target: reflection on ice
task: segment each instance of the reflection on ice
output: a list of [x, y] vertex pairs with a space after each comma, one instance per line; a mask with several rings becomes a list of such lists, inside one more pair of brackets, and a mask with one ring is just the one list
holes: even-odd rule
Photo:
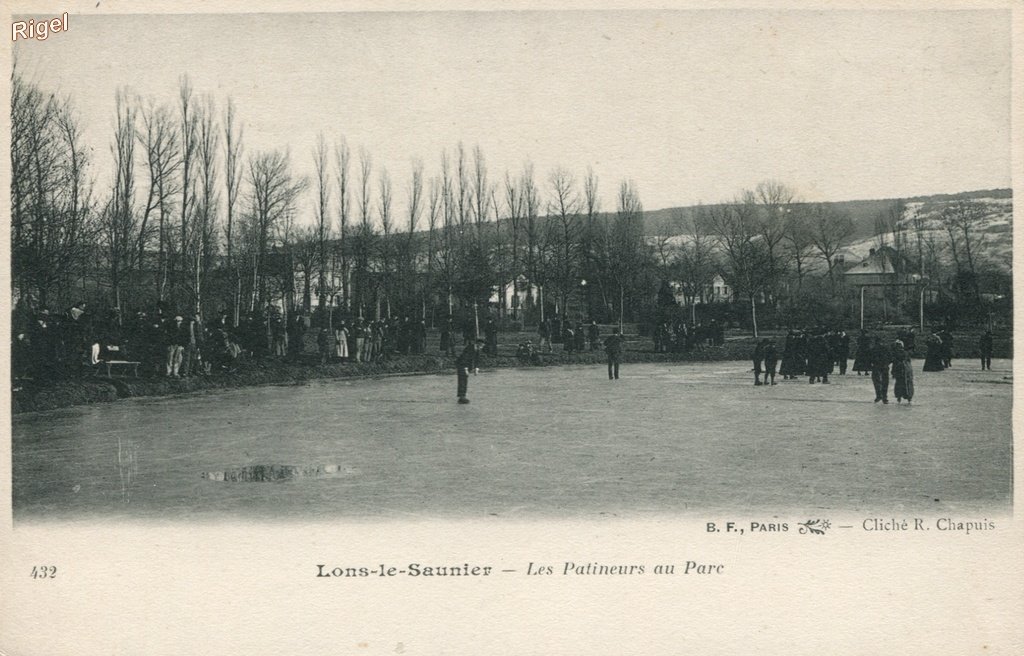
[[118, 448], [118, 463], [121, 487], [122, 502], [126, 504], [130, 502], [132, 487], [138, 477], [138, 464], [137, 457], [138, 447], [134, 440], [129, 439], [118, 436], [117, 440]]
[[213, 481], [240, 482], [258, 482], [279, 481], [306, 478], [319, 478], [338, 475], [340, 471], [339, 465], [300, 466], [290, 465], [253, 465], [223, 471], [203, 472], [201, 478]]

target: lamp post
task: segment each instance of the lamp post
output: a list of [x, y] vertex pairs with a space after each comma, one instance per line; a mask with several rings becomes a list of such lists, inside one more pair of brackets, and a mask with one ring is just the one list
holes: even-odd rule
[[862, 284], [860, 287], [860, 329], [863, 330], [864, 328], [864, 294], [865, 288]]
[[924, 313], [925, 293], [928, 283], [928, 278], [920, 274], [913, 274], [912, 278], [914, 282], [918, 287], [919, 293], [919, 329], [923, 334], [924, 330]]
[[[582, 307], [589, 310], [589, 305], [587, 301], [586, 287], [587, 283], [586, 279], [581, 279], [580, 284], [580, 292]], [[586, 318], [582, 310], [581, 311], [581, 319]]]

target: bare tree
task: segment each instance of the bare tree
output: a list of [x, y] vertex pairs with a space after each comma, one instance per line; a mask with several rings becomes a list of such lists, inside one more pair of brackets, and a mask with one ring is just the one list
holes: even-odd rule
[[648, 263], [643, 226], [643, 208], [635, 183], [630, 180], [620, 182], [615, 220], [610, 234], [611, 240], [610, 249], [610, 273], [618, 289], [619, 295], [619, 313], [618, 322], [621, 331], [624, 323], [627, 297], [633, 305], [636, 299], [630, 297], [636, 293], [637, 285], [642, 284], [641, 273]]
[[519, 244], [523, 228], [523, 199], [516, 181], [507, 170], [504, 179], [504, 198], [510, 226], [510, 262], [509, 275], [512, 287], [512, 304], [511, 311], [513, 319], [519, 319], [519, 278], [521, 273], [519, 261], [520, 253], [520, 248]]
[[463, 144], [459, 141], [456, 151], [456, 177], [455, 181], [457, 193], [458, 224], [460, 229], [464, 229], [467, 224], [470, 212], [469, 210], [472, 200], [471, 184], [469, 180], [468, 164]]
[[180, 208], [180, 239], [178, 247], [178, 267], [172, 270], [172, 279], [177, 284], [184, 284], [187, 279], [187, 266], [191, 249], [190, 236], [194, 232], [192, 223], [195, 211], [196, 153], [198, 146], [198, 118], [193, 101], [193, 89], [187, 76], [182, 76], [179, 86], [179, 137], [181, 141], [179, 149], [181, 161], [181, 176], [179, 190], [181, 195]]
[[483, 225], [488, 219], [490, 198], [492, 190], [489, 184], [485, 157], [479, 145], [473, 149], [473, 170], [472, 193], [474, 204], [473, 211], [478, 241], [482, 240]]
[[233, 325], [238, 326], [240, 321], [241, 283], [240, 271], [233, 259], [234, 255], [234, 224], [235, 210], [242, 174], [242, 163], [241, 159], [243, 128], [235, 123], [235, 105], [229, 97], [225, 111], [223, 123], [224, 128], [226, 201], [226, 232], [227, 266], [233, 277], [233, 292], [232, 309]]
[[573, 175], [564, 168], [559, 167], [552, 171], [549, 177], [551, 199], [548, 206], [548, 214], [556, 221], [557, 231], [555, 240], [556, 246], [553, 262], [560, 294], [560, 303], [563, 313], [567, 312], [569, 299], [576, 287], [579, 277], [581, 229], [578, 211], [580, 200]]
[[357, 199], [359, 210], [360, 223], [354, 241], [353, 248], [355, 263], [353, 274], [354, 282], [354, 299], [359, 310], [359, 316], [363, 316], [370, 284], [370, 271], [371, 255], [373, 251], [375, 233], [371, 218], [372, 197], [371, 191], [372, 159], [366, 148], [360, 148], [359, 165], [359, 194]]
[[441, 203], [442, 237], [439, 243], [439, 249], [437, 259], [444, 283], [444, 289], [449, 317], [453, 312], [456, 245], [457, 241], [456, 208], [453, 192], [449, 156], [444, 150], [441, 157], [441, 176], [439, 184]]
[[980, 287], [978, 277], [978, 254], [984, 246], [984, 236], [982, 230], [982, 224], [987, 214], [984, 204], [978, 201], [966, 199], [956, 199], [948, 203], [941, 211], [941, 223], [948, 236], [950, 249], [960, 282], [957, 288], [967, 286], [975, 301], [980, 300]]
[[276, 234], [282, 234], [287, 242], [291, 235], [290, 223], [295, 202], [305, 187], [305, 179], [297, 178], [291, 171], [290, 158], [287, 151], [275, 150], [255, 153], [249, 157], [248, 174], [250, 186], [249, 213], [254, 222], [255, 252], [256, 260], [255, 269], [257, 302], [261, 306], [268, 300], [267, 289], [267, 267], [271, 238]]
[[339, 247], [341, 262], [342, 294], [346, 308], [351, 308], [351, 303], [349, 281], [348, 243], [349, 233], [349, 214], [351, 193], [349, 175], [351, 153], [345, 138], [341, 137], [335, 149], [336, 169], [338, 192], [339, 230]]
[[[393, 194], [390, 176], [386, 168], [382, 168], [380, 176], [378, 206], [382, 235], [379, 251], [380, 257], [380, 281], [378, 287], [383, 294], [387, 307], [387, 316], [392, 316], [391, 300], [393, 281], [393, 252], [394, 244], [393, 239], [394, 225], [391, 207]], [[381, 294], [376, 293], [376, 317], [381, 317], [380, 307]]]
[[423, 162], [418, 159], [413, 159], [411, 169], [411, 175], [407, 191], [408, 201], [407, 207], [408, 213], [408, 221], [406, 234], [402, 244], [402, 250], [400, 258], [401, 276], [401, 285], [404, 296], [401, 303], [405, 307], [412, 307], [419, 297], [421, 314], [425, 319], [425, 301], [419, 292], [416, 277], [418, 257], [416, 245], [416, 239], [423, 202]]
[[23, 79], [15, 65], [11, 81], [11, 270], [15, 291], [23, 300], [34, 294], [43, 308], [57, 297], [70, 294], [72, 280], [83, 271], [95, 254], [89, 252], [94, 229], [92, 188], [88, 179], [89, 151], [81, 142], [81, 128], [69, 99], [59, 99]]
[[199, 169], [197, 190], [198, 196], [196, 208], [197, 229], [196, 250], [194, 257], [193, 293], [194, 309], [199, 313], [205, 296], [205, 289], [216, 251], [216, 240], [219, 209], [217, 154], [219, 150], [219, 127], [216, 122], [216, 114], [213, 99], [208, 97], [205, 103], [197, 110], [198, 134], [198, 145], [197, 152]]
[[695, 211], [691, 222], [689, 238], [682, 243], [678, 256], [678, 267], [683, 295], [690, 309], [690, 321], [696, 324], [696, 301], [707, 302], [706, 292], [712, 285], [716, 268], [713, 250], [713, 238], [708, 232], [709, 221], [704, 218], [705, 207], [699, 206]]
[[762, 274], [764, 278], [764, 290], [774, 298], [779, 281], [785, 273], [787, 256], [783, 244], [789, 224], [788, 217], [792, 212], [795, 196], [794, 191], [778, 180], [767, 180], [758, 184], [753, 194], [761, 206], [759, 230], [764, 249], [765, 265]]
[[767, 249], [759, 237], [761, 230], [757, 220], [757, 208], [755, 200], [750, 193], [742, 195], [731, 203], [708, 206], [701, 215], [707, 231], [713, 235], [723, 258], [722, 267], [723, 278], [729, 283], [738, 297], [747, 296], [750, 302], [753, 336], [758, 337], [756, 302], [758, 295], [764, 291], [764, 270], [769, 266]]
[[855, 227], [849, 215], [838, 211], [824, 204], [816, 204], [809, 207], [809, 237], [820, 258], [825, 261], [830, 284], [834, 290], [835, 282], [835, 270], [838, 265], [837, 256], [848, 244], [855, 231]]
[[[540, 199], [534, 178], [532, 163], [526, 163], [520, 178], [520, 185], [525, 223], [526, 253], [526, 268], [530, 284], [527, 290], [527, 301], [531, 304], [536, 302], [540, 309], [539, 319], [543, 321], [545, 312], [543, 295], [547, 276], [545, 245], [546, 232], [539, 216]], [[538, 291], [539, 299], [533, 299], [532, 290], [535, 285]]]
[[[428, 229], [426, 253], [426, 262], [427, 270], [424, 285], [425, 289], [432, 289], [435, 285], [435, 262], [437, 258], [438, 240], [438, 224], [442, 209], [442, 201], [443, 189], [440, 179], [436, 176], [430, 179], [428, 201]], [[424, 293], [424, 314], [426, 311], [426, 297]], [[432, 308], [431, 316], [432, 322], [434, 313]]]
[[[326, 310], [328, 288], [327, 277], [327, 245], [330, 235], [329, 210], [328, 206], [329, 202], [327, 146], [324, 134], [320, 133], [313, 153], [317, 192], [315, 211], [316, 217], [315, 243], [316, 247], [316, 267], [318, 278], [318, 306], [322, 313]], [[309, 307], [307, 302], [306, 308], [308, 312]]]
[[111, 148], [114, 160], [115, 174], [111, 196], [104, 211], [104, 233], [108, 249], [112, 302], [115, 307], [121, 307], [122, 288], [130, 273], [139, 223], [135, 205], [135, 171], [136, 111], [126, 93], [122, 88], [116, 95], [116, 118], [114, 138]]
[[801, 296], [804, 280], [808, 272], [808, 265], [812, 255], [814, 245], [809, 215], [814, 212], [805, 205], [792, 208], [786, 216], [786, 225], [784, 243], [789, 259], [794, 263], [797, 282], [797, 296]]
[[[156, 287], [158, 300], [165, 300], [168, 277], [168, 252], [171, 247], [170, 240], [171, 198], [178, 190], [177, 174], [181, 163], [179, 155], [179, 137], [171, 110], [165, 106], [150, 102], [146, 110], [141, 113], [142, 128], [139, 134], [139, 139], [144, 149], [148, 175], [148, 188], [143, 220], [144, 226], [151, 211], [156, 211], [158, 216], [157, 238], [158, 242], [158, 253]], [[139, 232], [138, 259], [142, 261], [147, 243], [145, 228]]]

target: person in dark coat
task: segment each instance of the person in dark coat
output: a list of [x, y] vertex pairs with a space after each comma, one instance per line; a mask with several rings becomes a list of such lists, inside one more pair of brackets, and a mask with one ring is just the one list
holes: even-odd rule
[[476, 323], [472, 320], [468, 319], [464, 322], [462, 330], [464, 345], [467, 345], [474, 342], [478, 337]]
[[762, 384], [760, 377], [764, 355], [764, 348], [766, 340], [761, 340], [756, 345], [752, 354], [753, 368], [755, 380], [755, 386], [761, 386]]
[[458, 403], [463, 404], [469, 404], [469, 399], [467, 398], [468, 388], [468, 381], [470, 370], [475, 376], [479, 371], [479, 355], [480, 345], [484, 343], [484, 339], [468, 342], [456, 360], [457, 378], [457, 393]]
[[563, 325], [561, 320], [556, 314], [550, 324], [550, 332], [552, 343], [561, 343], [563, 335]]
[[575, 332], [570, 324], [567, 321], [564, 325], [563, 334], [563, 351], [567, 353], [574, 352], [576, 344], [575, 339]]
[[897, 339], [903, 343], [903, 349], [912, 356], [915, 348], [916, 335], [912, 327], [905, 330], [897, 331]]
[[416, 338], [417, 336], [416, 351], [419, 354], [425, 354], [427, 349], [427, 334], [428, 332], [425, 320], [421, 319], [418, 323], [416, 329]]
[[317, 342], [318, 352], [320, 356], [320, 363], [325, 364], [330, 360], [331, 342], [329, 334], [326, 328], [322, 328], [318, 331], [317, 338]]
[[810, 336], [807, 330], [801, 330], [798, 334], [795, 344], [795, 363], [798, 371], [798, 375], [804, 375], [809, 372], [808, 359], [808, 347]]
[[943, 371], [945, 368], [942, 355], [943, 349], [942, 338], [937, 334], [931, 334], [926, 341], [926, 355], [923, 370], [928, 372]]
[[486, 323], [484, 330], [486, 342], [485, 351], [488, 355], [497, 356], [498, 332], [497, 326], [493, 319], [489, 318]]
[[709, 324], [707, 328], [707, 342], [709, 346], [717, 345], [718, 333], [718, 325], [716, 320], [712, 319]]
[[605, 339], [605, 344], [604, 346], [607, 357], [608, 367], [608, 376], [610, 380], [619, 378], [619, 368], [622, 350], [624, 341], [618, 328], [614, 328], [612, 335]]
[[814, 384], [817, 380], [824, 384], [829, 384], [828, 376], [832, 365], [832, 358], [825, 335], [818, 334], [810, 338], [807, 343], [807, 374], [809, 377], [809, 383]]
[[889, 368], [892, 358], [889, 349], [882, 344], [879, 338], [875, 337], [868, 352], [873, 385], [875, 390], [875, 403], [880, 401], [884, 404], [888, 404]]
[[993, 336], [991, 331], [987, 331], [980, 337], [978, 346], [981, 360], [981, 366], [983, 370], [991, 370], [991, 364], [993, 349]]
[[841, 330], [837, 335], [836, 340], [836, 349], [834, 353], [839, 370], [839, 375], [845, 375], [848, 363], [850, 346], [850, 337], [846, 332]]
[[898, 339], [893, 346], [891, 371], [894, 384], [894, 393], [899, 405], [904, 398], [910, 406], [914, 393], [913, 372], [911, 362], [911, 354]]
[[764, 384], [776, 385], [775, 378], [776, 373], [777, 355], [776, 345], [773, 339], [764, 339], [763, 356], [763, 364]]
[[783, 376], [784, 380], [795, 378], [797, 374], [797, 370], [795, 364], [796, 332], [791, 329], [787, 332], [784, 343], [781, 365], [778, 372]]
[[552, 352], [553, 348], [551, 338], [551, 325], [549, 319], [542, 319], [538, 325], [538, 351], [546, 345], [548, 352]]
[[942, 363], [945, 368], [951, 368], [951, 365], [953, 357], [953, 337], [951, 333], [948, 329], [943, 329], [939, 334], [942, 341], [941, 351]]
[[866, 330], [861, 330], [856, 343], [856, 350], [853, 367], [859, 377], [863, 373], [870, 372], [870, 364], [869, 355], [871, 347], [871, 340]]
[[586, 350], [586, 334], [582, 322], [577, 322], [575, 330], [575, 350], [578, 352], [582, 352]]
[[454, 351], [453, 339], [454, 327], [452, 319], [449, 317], [442, 325], [440, 329], [439, 349], [442, 354], [453, 355]]

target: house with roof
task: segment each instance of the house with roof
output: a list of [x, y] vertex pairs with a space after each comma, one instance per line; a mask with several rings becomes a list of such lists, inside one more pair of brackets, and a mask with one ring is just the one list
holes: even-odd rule
[[860, 326], [864, 327], [865, 294], [867, 290], [876, 289], [868, 295], [872, 303], [880, 302], [884, 314], [887, 309], [886, 289], [914, 287], [919, 295], [919, 321], [923, 329], [923, 313], [925, 285], [910, 259], [893, 248], [888, 246], [870, 249], [868, 256], [858, 262], [844, 266], [842, 273], [843, 283], [849, 287], [859, 288], [860, 296]]
[[857, 263], [846, 266], [843, 270], [843, 278], [845, 283], [850, 286], [880, 286], [893, 285], [905, 282], [909, 269], [907, 260], [891, 247], [884, 246], [880, 248], [871, 248], [867, 257]]

